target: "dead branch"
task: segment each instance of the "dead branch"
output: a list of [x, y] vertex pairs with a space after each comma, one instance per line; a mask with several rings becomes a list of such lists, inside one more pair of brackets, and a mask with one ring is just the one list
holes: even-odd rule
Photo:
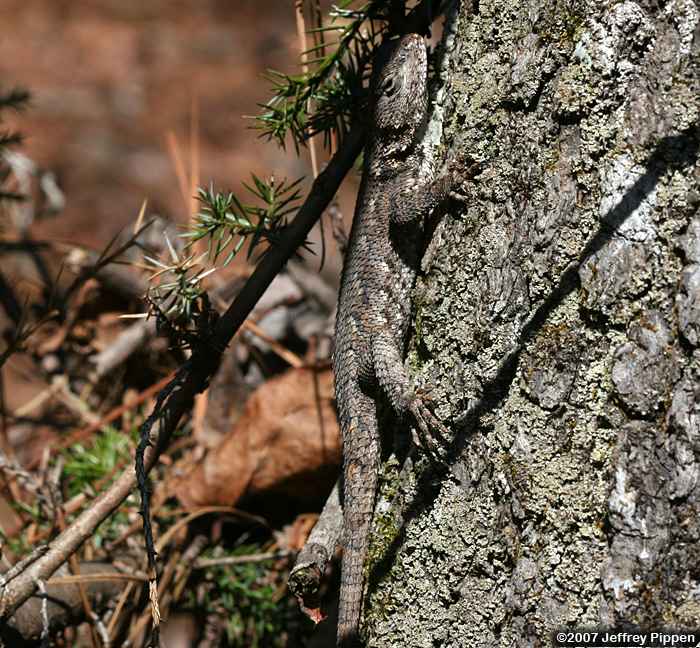
[[303, 612], [316, 623], [324, 618], [320, 608], [319, 588], [329, 560], [333, 555], [340, 540], [343, 528], [343, 513], [339, 498], [339, 484], [336, 482], [324, 506], [323, 510], [306, 543], [297, 558], [295, 565], [290, 573], [288, 582], [290, 591], [295, 595]]
[[[64, 575], [45, 583], [47, 602], [48, 632], [52, 633], [71, 625], [75, 625], [85, 620], [83, 605], [77, 578], [84, 586], [85, 592], [92, 608], [96, 610], [104, 609], [105, 605], [117, 596], [125, 585], [124, 575], [109, 563], [97, 562], [86, 562], [80, 564], [81, 577], [73, 577]], [[0, 637], [9, 645], [17, 645], [18, 641], [28, 642], [39, 641], [45, 629], [41, 610], [43, 603], [42, 597], [34, 597], [21, 605], [0, 631]], [[59, 574], [65, 571], [67, 575], [67, 569], [60, 569]]]
[[328, 312], [332, 311], [337, 305], [337, 290], [326, 282], [318, 272], [310, 270], [307, 266], [295, 260], [291, 260], [288, 264], [287, 269], [291, 277], [300, 288], [304, 294], [315, 298], [324, 308]]
[[217, 558], [198, 558], [194, 564], [194, 569], [204, 569], [219, 566], [247, 564], [287, 558], [291, 555], [291, 551], [283, 550], [237, 556], [225, 556]]
[[118, 336], [116, 340], [105, 349], [91, 358], [91, 362], [96, 366], [90, 377], [95, 383], [125, 361], [138, 349], [144, 345], [156, 335], [156, 323], [154, 318], [137, 321]]

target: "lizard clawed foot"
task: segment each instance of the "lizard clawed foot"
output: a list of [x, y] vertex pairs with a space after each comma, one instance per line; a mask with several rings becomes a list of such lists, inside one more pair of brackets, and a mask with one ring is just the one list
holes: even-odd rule
[[418, 435], [422, 448], [426, 451], [431, 462], [443, 465], [446, 463], [447, 454], [450, 444], [450, 435], [449, 431], [446, 427], [428, 408], [422, 398], [416, 398], [409, 407], [409, 410], [413, 416], [416, 422]]
[[468, 165], [465, 159], [457, 158], [450, 163], [450, 170], [452, 179], [452, 187], [447, 194], [449, 198], [461, 203], [467, 203], [470, 198], [462, 193], [455, 188], [460, 187], [461, 183], [470, 181], [482, 168], [482, 163], [476, 162]]

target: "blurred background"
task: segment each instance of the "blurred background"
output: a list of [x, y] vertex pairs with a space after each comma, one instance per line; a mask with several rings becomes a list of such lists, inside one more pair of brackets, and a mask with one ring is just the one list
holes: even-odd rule
[[[303, 199], [314, 177], [309, 153], [261, 139], [252, 119], [271, 95], [266, 69], [299, 74], [300, 37], [294, 1], [156, 0], [4, 0], [0, 5], [0, 93], [26, 87], [31, 99], [18, 110], [2, 110], [0, 131], [21, 134], [22, 142], [5, 149], [6, 188], [25, 195], [24, 202], [1, 202], [0, 327], [3, 339], [0, 475], [0, 573], [63, 530], [123, 470], [131, 470], [140, 425], [152, 410], [157, 390], [188, 355], [155, 331], [154, 321], [122, 319], [148, 310], [142, 298], [149, 284], [143, 255], [168, 259], [167, 237], [180, 252], [177, 238], [200, 206], [193, 197], [199, 185], [246, 194], [242, 186], [251, 176], [300, 179]], [[328, 353], [341, 260], [328, 223], [323, 264], [318, 227], [311, 237], [314, 254], [304, 253], [273, 283], [247, 325], [228, 350], [221, 371], [154, 472], [153, 516], [162, 574], [160, 600], [168, 646], [322, 646], [335, 633], [331, 620], [307, 643], [313, 629], [285, 588], [288, 572], [336, 478], [341, 459]], [[138, 495], [132, 494], [65, 568], [77, 578], [96, 560], [99, 570], [125, 569], [146, 579]], [[119, 588], [75, 603], [86, 617], [94, 611], [114, 644], [146, 645], [151, 618], [142, 583]], [[206, 281], [221, 311], [254, 267], [243, 253]], [[99, 624], [61, 624], [49, 645], [106, 646]], [[103, 272], [86, 272], [105, 247], [130, 240], [140, 215], [143, 222], [157, 216], [157, 223]], [[348, 230], [359, 179], [357, 172], [345, 180], [333, 214]], [[27, 615], [37, 626], [18, 628], [25, 639], [43, 628], [36, 608]], [[304, 2], [309, 29], [309, 7], [326, 16], [330, 2]], [[318, 168], [330, 156], [318, 140]]]
[[274, 143], [260, 139], [250, 119], [269, 98], [271, 83], [262, 77], [268, 68], [298, 74], [300, 50], [293, 1], [211, 0], [91, 0], [83, 3], [66, 0], [4, 0], [0, 5], [3, 32], [0, 41], [0, 78], [5, 87], [21, 84], [32, 92], [30, 108], [8, 122], [19, 126], [25, 136], [23, 151], [40, 166], [54, 171], [67, 202], [61, 216], [35, 224], [36, 237], [54, 236], [97, 247], [134, 220], [144, 199], [148, 199], [150, 210], [184, 223], [189, 215], [177, 182], [178, 157], [187, 172], [197, 161], [200, 184], [238, 190], [251, 171], [259, 175], [293, 179], [310, 174], [308, 150], [296, 157], [293, 146], [285, 153]]

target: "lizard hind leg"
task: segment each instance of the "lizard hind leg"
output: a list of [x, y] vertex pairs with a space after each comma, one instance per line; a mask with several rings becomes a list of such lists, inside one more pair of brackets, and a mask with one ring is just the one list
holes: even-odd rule
[[361, 391], [359, 385], [353, 385], [353, 394], [349, 401], [350, 405], [347, 417], [340, 416], [348, 423], [342, 425], [344, 465], [343, 482], [343, 505], [344, 545], [342, 565], [338, 625], [338, 646], [344, 648], [357, 647], [359, 640], [359, 624], [362, 607], [364, 576], [364, 566], [368, 545], [368, 539], [374, 507], [380, 456], [380, 443], [375, 403], [371, 397]]
[[382, 332], [373, 339], [372, 352], [376, 378], [381, 388], [388, 398], [395, 412], [400, 416], [410, 413], [416, 422], [418, 435], [421, 446], [433, 463], [444, 464], [450, 444], [450, 434], [448, 429], [428, 408], [423, 397], [416, 392], [412, 385], [403, 363], [397, 346], [391, 337], [387, 332]]

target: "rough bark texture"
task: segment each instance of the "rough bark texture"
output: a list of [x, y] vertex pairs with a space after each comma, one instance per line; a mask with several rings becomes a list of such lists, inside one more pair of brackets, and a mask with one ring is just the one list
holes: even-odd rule
[[415, 292], [414, 334], [408, 358], [417, 384], [430, 389], [438, 416], [456, 429], [454, 460], [446, 477], [437, 478], [425, 460], [385, 461], [372, 536], [364, 626], [369, 646], [547, 646], [552, 629], [563, 627], [609, 627], [617, 625], [700, 627], [700, 238], [698, 146], [699, 7], [693, 0], [598, 2], [567, 0], [475, 0], [460, 7], [443, 100], [445, 143], [484, 161], [483, 172], [466, 190], [470, 200], [464, 210], [446, 215], [437, 228], [423, 262], [424, 273]]

